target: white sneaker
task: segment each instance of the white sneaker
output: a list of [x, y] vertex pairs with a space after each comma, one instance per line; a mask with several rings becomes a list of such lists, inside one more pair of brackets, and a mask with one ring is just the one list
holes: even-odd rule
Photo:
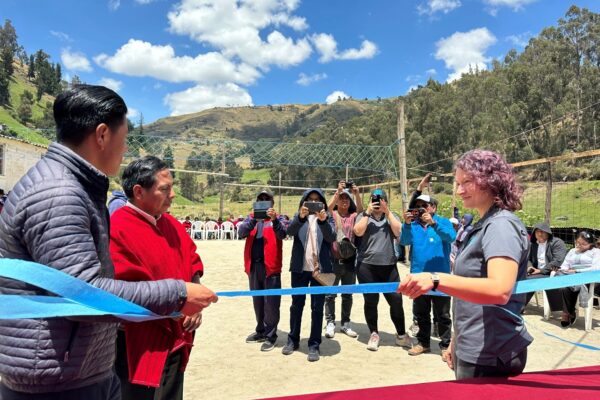
[[412, 348], [412, 343], [411, 339], [407, 334], [401, 335], [396, 334], [395, 337], [395, 341], [396, 345], [405, 348], [409, 349]]
[[325, 335], [326, 338], [333, 338], [335, 334], [335, 324], [334, 322], [331, 322], [327, 323]]
[[341, 332], [352, 338], [354, 338], [358, 337], [358, 333], [354, 331], [350, 328], [348, 324], [344, 324], [340, 329]]
[[370, 337], [367, 345], [367, 349], [371, 351], [377, 351], [378, 349], [380, 339], [379, 335], [375, 332], [373, 332]]

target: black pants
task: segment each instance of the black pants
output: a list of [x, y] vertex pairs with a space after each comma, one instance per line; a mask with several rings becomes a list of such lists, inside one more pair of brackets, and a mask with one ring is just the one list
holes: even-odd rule
[[9, 389], [0, 382], [0, 400], [121, 400], [121, 395], [119, 379], [115, 373], [109, 378], [95, 384], [76, 389], [60, 392], [33, 394], [13, 391]]
[[[560, 311], [562, 308], [562, 298], [561, 294], [560, 289], [553, 289], [545, 291], [549, 304], [551, 311]], [[537, 274], [533, 275], [527, 276], [527, 279], [532, 279], [549, 278], [550, 275]], [[526, 295], [526, 299], [525, 303], [523, 307], [525, 307], [530, 301], [533, 296], [534, 296], [535, 292], [528, 292]]]
[[[576, 313], [575, 309], [577, 304], [578, 297], [580, 293], [580, 289], [575, 291], [569, 287], [564, 287], [559, 289], [561, 294], [563, 303], [562, 308], [563, 312], [569, 313], [570, 317], [574, 317]], [[589, 285], [585, 285], [588, 287], [589, 291]], [[579, 286], [575, 287], [579, 289]], [[590, 297], [592, 294], [590, 292]]]
[[[396, 282], [400, 282], [398, 271], [396, 265], [381, 266], [362, 263], [358, 265], [357, 277], [359, 283]], [[397, 293], [384, 293], [383, 295], [390, 307], [390, 316], [398, 334], [402, 335], [405, 334], [405, 329], [404, 312], [402, 302], [402, 296]], [[379, 293], [374, 293], [370, 294], [364, 294], [364, 310], [366, 322], [371, 333], [378, 332], [378, 311]]]
[[[311, 295], [311, 329], [308, 344], [309, 348], [319, 348], [322, 340], [321, 334], [323, 321], [323, 312], [325, 295]], [[299, 345], [300, 337], [302, 314], [306, 299], [306, 295], [292, 295], [292, 304], [290, 308], [290, 330], [287, 341], [291, 341], [296, 347]], [[291, 287], [298, 287], [321, 286], [312, 276], [312, 272], [304, 271], [300, 273], [291, 272]]]
[[[270, 342], [275, 343], [277, 339], [277, 327], [280, 320], [280, 310], [281, 296], [256, 296], [252, 298], [257, 323], [255, 331], [260, 334], [264, 335]], [[249, 278], [250, 290], [281, 289], [281, 274], [274, 274], [268, 277], [266, 275], [266, 270], [263, 262], [252, 262]]]
[[[117, 338], [117, 356], [115, 364], [117, 374], [120, 379], [122, 400], [183, 400], [184, 373], [179, 370], [181, 365], [182, 358], [181, 351], [177, 351], [168, 356], [165, 365], [162, 375], [160, 385], [158, 388], [130, 383], [128, 377], [128, 363], [126, 351], [125, 335], [123, 331], [119, 331]], [[89, 400], [86, 397], [81, 400]]]
[[505, 363], [501, 360], [497, 358], [497, 365], [493, 366], [472, 364], [454, 357], [455, 363], [454, 368], [456, 379], [462, 379], [478, 377], [507, 377], [516, 376], [522, 373], [525, 367], [527, 359], [527, 349], [525, 349], [512, 359]]
[[[333, 286], [337, 286], [341, 282], [342, 285], [352, 285], [356, 283], [356, 274], [354, 266], [354, 258], [346, 263], [338, 264], [340, 263], [334, 264], [334, 272], [336, 276]], [[341, 326], [350, 322], [350, 317], [353, 301], [352, 294], [341, 294], [342, 301], [341, 308]], [[325, 296], [325, 318], [328, 323], [331, 322], [335, 323], [336, 316], [335, 315], [335, 300], [338, 294], [331, 294]]]
[[417, 336], [418, 343], [425, 347], [430, 347], [431, 319], [431, 313], [432, 309], [435, 316], [439, 334], [441, 341], [439, 345], [441, 349], [445, 349], [449, 347], [451, 336], [451, 325], [450, 310], [451, 298], [448, 296], [437, 296], [421, 295], [413, 300], [413, 312], [416, 318], [419, 329]]

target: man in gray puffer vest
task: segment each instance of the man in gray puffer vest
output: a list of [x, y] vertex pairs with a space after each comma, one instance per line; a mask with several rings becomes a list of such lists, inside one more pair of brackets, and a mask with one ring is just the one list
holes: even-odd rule
[[[0, 216], [0, 257], [27, 260], [47, 265], [162, 315], [180, 311], [186, 315], [193, 315], [217, 300], [216, 295], [204, 286], [172, 279], [156, 281], [132, 282], [114, 280], [114, 268], [109, 255], [108, 215], [106, 200], [109, 185], [108, 176], [117, 174], [126, 148], [127, 122], [126, 118], [127, 108], [122, 98], [112, 90], [99, 86], [79, 85], [59, 95], [54, 104], [54, 116], [57, 128], [57, 142], [50, 145], [47, 154], [15, 185]], [[100, 321], [95, 317], [0, 320], [0, 400], [26, 399], [113, 400], [120, 399], [119, 381], [113, 370], [117, 321], [110, 317]], [[47, 295], [45, 291], [18, 281], [0, 278], [0, 294], [27, 295]]]

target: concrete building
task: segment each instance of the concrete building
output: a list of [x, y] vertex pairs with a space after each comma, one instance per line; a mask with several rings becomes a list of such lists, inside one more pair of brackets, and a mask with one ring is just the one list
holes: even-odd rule
[[0, 188], [7, 192], [11, 190], [16, 183], [47, 151], [47, 147], [41, 145], [30, 143], [26, 141], [12, 137], [6, 136], [0, 134]]

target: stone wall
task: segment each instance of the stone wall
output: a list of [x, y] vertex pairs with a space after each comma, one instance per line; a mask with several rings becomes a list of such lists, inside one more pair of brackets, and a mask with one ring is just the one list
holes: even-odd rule
[[47, 150], [44, 146], [36, 145], [17, 139], [3, 136], [0, 136], [0, 156], [2, 157], [0, 173], [0, 187], [7, 192], [12, 189], [16, 183], [41, 157]]

